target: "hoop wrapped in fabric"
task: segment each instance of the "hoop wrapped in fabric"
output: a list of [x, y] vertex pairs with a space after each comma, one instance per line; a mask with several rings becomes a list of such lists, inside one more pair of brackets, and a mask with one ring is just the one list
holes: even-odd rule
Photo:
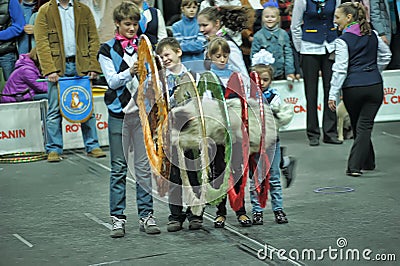
[[[185, 189], [185, 200], [191, 207], [193, 213], [201, 213], [205, 204], [208, 203], [215, 205], [219, 203], [226, 195], [229, 173], [231, 150], [230, 129], [228, 113], [224, 99], [223, 92], [218, 79], [213, 73], [209, 72], [203, 73], [200, 77], [198, 88], [195, 83], [193, 76], [188, 71], [180, 79], [179, 85], [174, 94], [175, 99], [178, 105], [173, 111], [187, 105], [192, 106], [194, 111], [194, 115], [190, 117], [186, 117], [182, 120], [179, 113], [175, 113], [175, 134], [171, 137], [175, 140], [174, 145], [178, 146], [178, 156], [181, 172], [182, 181]], [[221, 99], [219, 108], [224, 114], [223, 124], [225, 128], [224, 134], [226, 141], [225, 157], [226, 169], [224, 179], [222, 185], [218, 188], [213, 188], [210, 183], [210, 174], [209, 145], [207, 133], [207, 124], [206, 126], [202, 102], [207, 100], [201, 97], [207, 91], [216, 99]], [[200, 161], [200, 166], [198, 167], [200, 174], [200, 183], [201, 187], [199, 196], [196, 196], [191, 187], [189, 181], [184, 165], [183, 153], [184, 149], [193, 149], [193, 153], [199, 155]], [[185, 127], [190, 129], [191, 134], [183, 133], [182, 140], [180, 134]]]
[[[231, 171], [231, 174], [229, 180], [228, 196], [230, 204], [233, 210], [237, 211], [243, 207], [244, 198], [245, 192], [245, 187], [247, 182], [249, 171], [248, 165], [249, 155], [249, 127], [248, 106], [246, 94], [244, 85], [240, 73], [234, 72], [229, 79], [227, 83], [227, 87], [225, 93], [225, 98], [239, 98], [241, 105], [241, 119], [242, 123], [241, 125], [242, 137], [241, 141], [242, 163], [242, 167], [244, 167], [240, 170], [241, 176], [241, 182], [240, 187], [238, 193], [235, 189], [235, 185], [238, 180], [236, 181]], [[233, 164], [233, 168], [237, 168]], [[241, 152], [239, 151], [232, 151], [235, 152]]]
[[138, 51], [138, 64], [139, 84], [137, 96], [137, 103], [139, 110], [139, 114], [143, 130], [144, 140], [147, 154], [151, 167], [157, 178], [157, 186], [160, 196], [164, 196], [168, 190], [168, 186], [166, 180], [170, 176], [166, 164], [167, 159], [165, 151], [168, 147], [164, 145], [164, 140], [163, 136], [168, 136], [168, 102], [162, 89], [156, 62], [151, 44], [147, 36], [141, 35], [140, 37]]
[[[175, 93], [175, 98], [183, 97], [184, 104], [178, 104], [171, 112], [174, 122], [171, 127], [171, 140], [173, 145], [182, 147], [184, 150], [188, 149], [199, 150], [199, 144], [204, 143], [204, 131], [207, 138], [217, 144], [222, 145], [226, 148], [231, 147], [231, 143], [239, 142], [243, 140], [242, 103], [239, 98], [228, 99], [220, 101], [215, 98], [216, 93], [211, 93], [211, 97], [207, 96], [206, 91], [213, 91], [211, 84], [216, 84], [220, 87], [219, 82], [207, 82], [218, 78], [214, 75], [204, 74], [202, 75], [198, 85], [198, 95], [203, 95], [202, 99], [192, 98], [192, 93], [182, 87], [178, 88]], [[248, 99], [247, 103], [248, 105], [249, 127], [247, 135], [249, 135], [249, 154], [260, 152], [261, 134], [262, 136], [261, 124], [265, 125], [263, 145], [265, 146], [272, 145], [276, 139], [276, 130], [272, 113], [269, 111], [265, 112], [261, 112], [260, 103], [255, 99]], [[213, 188], [207, 186], [202, 190], [206, 189], [207, 193], [206, 200], [212, 204], [218, 204], [219, 200], [218, 196], [224, 197], [229, 186], [230, 162], [228, 158], [232, 156], [232, 150], [224, 152], [226, 157], [224, 161], [228, 162], [225, 168], [225, 175], [219, 192]], [[230, 136], [227, 140], [227, 125], [229, 125]], [[261, 107], [268, 110], [268, 106], [264, 103]], [[264, 123], [261, 123], [261, 114], [263, 114]], [[199, 118], [200, 115], [200, 109], [204, 120]], [[196, 87], [193, 80], [191, 87]], [[220, 97], [224, 97], [221, 92]], [[226, 103], [226, 112], [224, 106]]]
[[[262, 94], [260, 76], [254, 71], [250, 72], [251, 83], [250, 98], [256, 99], [259, 105], [260, 116], [261, 118], [261, 132], [262, 132], [260, 140], [259, 150], [258, 152], [259, 156], [258, 161], [255, 153], [251, 154], [249, 161], [249, 166], [252, 171], [255, 188], [261, 208], [265, 208], [268, 197], [269, 184], [269, 180], [270, 172], [269, 174], [270, 164], [266, 151], [267, 144], [266, 143], [266, 128], [266, 122], [264, 118], [266, 111], [264, 107], [264, 103]], [[276, 141], [276, 134], [274, 134], [274, 138]], [[269, 112], [272, 111], [268, 108]], [[260, 167], [257, 166], [261, 163]], [[275, 122], [272, 123], [275, 125]]]

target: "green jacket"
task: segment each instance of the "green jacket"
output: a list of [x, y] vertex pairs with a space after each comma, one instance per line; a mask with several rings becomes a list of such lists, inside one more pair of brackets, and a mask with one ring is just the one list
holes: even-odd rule
[[[61, 22], [58, 8], [56, 0], [51, 0], [40, 8], [35, 22], [34, 33], [38, 56], [43, 75], [47, 76], [52, 73], [57, 73], [61, 76], [64, 76], [66, 63], [65, 56]], [[76, 69], [79, 76], [86, 75], [89, 71], [101, 73], [101, 69], [97, 59], [97, 55], [100, 44], [97, 30], [94, 18], [89, 8], [85, 5], [77, 1], [74, 1], [75, 34], [76, 42]]]

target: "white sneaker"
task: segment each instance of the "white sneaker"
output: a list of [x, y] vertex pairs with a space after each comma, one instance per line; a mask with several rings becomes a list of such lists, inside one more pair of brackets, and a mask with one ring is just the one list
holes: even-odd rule
[[125, 233], [125, 227], [126, 219], [121, 219], [115, 216], [111, 216], [112, 222], [112, 228], [110, 234], [111, 237], [114, 238], [124, 237]]
[[139, 227], [140, 231], [145, 232], [148, 234], [158, 234], [161, 232], [159, 227], [157, 225], [153, 215], [150, 213], [147, 217], [141, 218], [140, 217], [139, 223]]

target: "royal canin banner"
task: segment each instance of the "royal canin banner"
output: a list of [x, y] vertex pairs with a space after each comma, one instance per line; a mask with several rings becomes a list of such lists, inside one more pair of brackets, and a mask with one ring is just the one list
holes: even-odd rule
[[[100, 146], [108, 146], [109, 143], [108, 138], [108, 113], [107, 108], [104, 102], [104, 97], [102, 96], [93, 97], [94, 107], [94, 112], [96, 119], [96, 128], [99, 140]], [[64, 118], [62, 123], [63, 133], [63, 137], [64, 149], [83, 148], [84, 146], [80, 123], [73, 123], [69, 122]]]
[[[289, 81], [274, 81], [270, 87], [277, 89], [281, 96], [281, 100], [288, 104], [293, 105], [294, 113], [293, 119], [289, 125], [281, 129], [281, 131], [306, 129], [306, 114], [307, 110], [306, 105], [306, 100], [304, 90], [304, 85], [303, 80], [293, 82]], [[396, 121], [400, 121], [400, 71], [398, 70], [383, 71], [384, 89], [384, 97], [382, 105], [375, 119], [375, 122]], [[318, 96], [317, 107], [320, 126], [322, 126], [323, 104], [323, 93], [322, 80], [320, 77], [318, 87]]]
[[33, 101], [35, 102], [12, 103], [0, 104], [0, 155], [2, 155], [20, 152], [44, 152], [44, 142], [41, 118], [41, 105], [46, 105], [46, 101]]
[[375, 121], [379, 122], [382, 121], [396, 121], [400, 120], [400, 70], [392, 70], [383, 72], [384, 88], [384, 97], [382, 105], [377, 114]]

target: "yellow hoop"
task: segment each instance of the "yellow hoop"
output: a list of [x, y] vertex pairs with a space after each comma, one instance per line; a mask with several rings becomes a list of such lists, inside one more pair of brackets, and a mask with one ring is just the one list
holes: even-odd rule
[[[162, 88], [160, 86], [160, 82], [159, 75], [151, 44], [147, 36], [141, 35], [139, 42], [138, 53], [138, 63], [139, 83], [137, 99], [137, 103], [139, 110], [139, 114], [143, 130], [144, 140], [145, 145], [150, 164], [155, 174], [162, 178], [168, 179], [169, 177], [163, 164], [166, 158], [163, 145], [163, 135], [166, 135], [165, 131], [168, 129], [168, 106], [163, 96]], [[151, 82], [151, 86], [147, 86], [147, 88], [152, 88], [155, 101], [149, 114], [146, 111], [145, 97], [148, 92], [145, 87], [147, 80], [147, 84]], [[152, 121], [152, 127], [149, 123], [149, 118], [158, 118], [158, 121]], [[161, 195], [167, 191], [158, 191]], [[149, 75], [151, 79], [147, 79]]]

